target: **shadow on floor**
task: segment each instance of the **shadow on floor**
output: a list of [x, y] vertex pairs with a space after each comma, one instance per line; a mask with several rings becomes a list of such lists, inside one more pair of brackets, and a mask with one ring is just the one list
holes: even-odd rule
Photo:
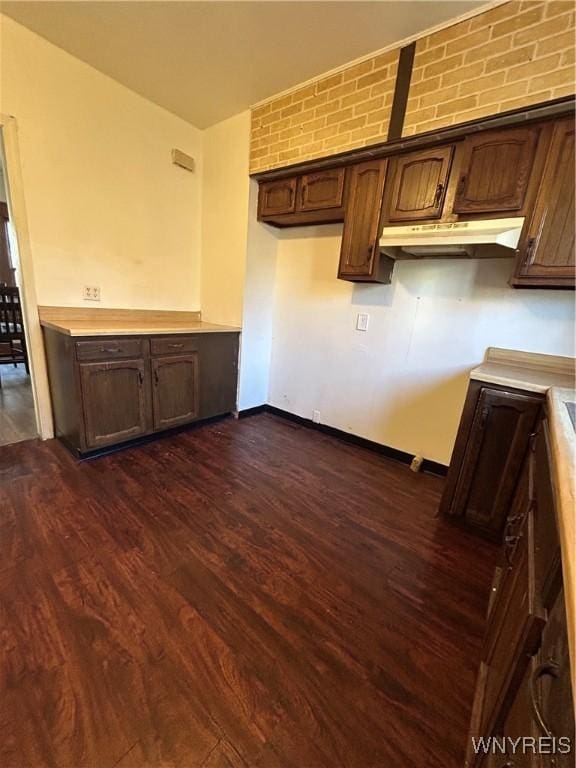
[[25, 371], [24, 364], [20, 364], [16, 367], [9, 365], [0, 365], [0, 446], [35, 438], [37, 435], [33, 400], [30, 376]]

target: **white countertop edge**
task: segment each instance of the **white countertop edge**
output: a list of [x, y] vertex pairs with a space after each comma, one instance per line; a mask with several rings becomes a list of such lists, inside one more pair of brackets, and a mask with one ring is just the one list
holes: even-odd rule
[[191, 327], [157, 326], [128, 328], [124, 327], [96, 328], [66, 327], [60, 324], [42, 320], [41, 326], [72, 337], [122, 336], [168, 335], [206, 333], [242, 333], [242, 327], [218, 325], [199, 321], [199, 326]]

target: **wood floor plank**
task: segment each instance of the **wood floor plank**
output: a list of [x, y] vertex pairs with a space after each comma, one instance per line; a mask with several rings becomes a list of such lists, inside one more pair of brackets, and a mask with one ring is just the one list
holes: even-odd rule
[[240, 421], [226, 420], [94, 460], [77, 463], [57, 442], [31, 442], [0, 448], [0, 652], [6, 661], [0, 674], [0, 765], [4, 768], [360, 768], [451, 768], [461, 765], [495, 551], [492, 544], [481, 541], [435, 517], [443, 480], [410, 472], [403, 465], [267, 414]]

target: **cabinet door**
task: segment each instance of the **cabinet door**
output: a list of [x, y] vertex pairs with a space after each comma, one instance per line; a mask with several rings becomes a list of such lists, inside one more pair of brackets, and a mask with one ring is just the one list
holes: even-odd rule
[[377, 271], [379, 251], [380, 222], [387, 160], [382, 160], [363, 162], [351, 168], [350, 187], [343, 232], [339, 271], [339, 278], [357, 280], [375, 280]]
[[390, 181], [387, 185], [386, 219], [391, 222], [412, 221], [435, 219], [441, 217], [453, 152], [453, 145], [410, 153], [390, 160], [389, 173]]
[[575, 158], [575, 127], [573, 118], [569, 118], [556, 124], [536, 202], [525, 235], [520, 244], [516, 275], [513, 284], [540, 284], [544, 286], [575, 287], [575, 178], [574, 174]]
[[345, 174], [345, 167], [311, 174], [302, 175], [299, 180], [299, 189], [296, 210], [301, 211], [314, 211], [341, 207], [343, 203]]
[[487, 670], [480, 722], [480, 733], [487, 735], [499, 732], [505, 721], [527, 666], [529, 657], [536, 652], [545, 620], [545, 612], [538, 600], [534, 578], [534, 533], [533, 518], [529, 512], [525, 521], [515, 564], [506, 589], [494, 609], [484, 640], [483, 657]]
[[461, 169], [453, 208], [454, 212], [461, 214], [483, 214], [501, 213], [506, 216], [523, 208], [533, 165], [540, 128], [535, 126], [487, 132], [466, 138], [462, 148]]
[[520, 747], [514, 751], [510, 739], [516, 744], [516, 740], [525, 737], [537, 739], [541, 735], [538, 731], [533, 715], [532, 692], [532, 679], [538, 664], [538, 656], [533, 656], [529, 663], [514, 699], [507, 714], [503, 729], [503, 735], [506, 739], [507, 758], [493, 756], [492, 761], [489, 765], [495, 768], [542, 768], [541, 758], [529, 749], [524, 750]]
[[276, 181], [264, 182], [259, 185], [259, 218], [295, 212], [297, 178], [293, 177]]
[[190, 422], [197, 418], [199, 413], [199, 402], [198, 353], [192, 353], [185, 355], [176, 355], [152, 358], [153, 390], [153, 406], [154, 426], [155, 430], [165, 429]]
[[143, 359], [79, 364], [85, 430], [85, 440], [87, 449], [93, 449], [120, 442], [143, 435], [148, 431], [147, 402], [145, 383], [145, 365]]
[[520, 471], [541, 406], [540, 397], [482, 387], [480, 392], [459, 473], [450, 514], [463, 515], [468, 523], [494, 535], [500, 535], [505, 524], [513, 494], [519, 477]]
[[[538, 666], [532, 672], [532, 688], [535, 694], [532, 704], [533, 715], [538, 729], [538, 735], [569, 739], [573, 750], [575, 742], [575, 723], [570, 671], [571, 671], [567, 626], [565, 594], [562, 589], [548, 615], [548, 621], [544, 630]], [[574, 768], [574, 752], [568, 753], [564, 752], [555, 754], [554, 762], [546, 764], [557, 768]]]

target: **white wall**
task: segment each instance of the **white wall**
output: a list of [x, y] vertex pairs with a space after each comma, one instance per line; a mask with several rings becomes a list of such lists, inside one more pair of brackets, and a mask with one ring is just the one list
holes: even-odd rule
[[[20, 153], [38, 301], [42, 304], [82, 306], [83, 285], [100, 285], [102, 294], [101, 306], [135, 308], [200, 309], [200, 225], [202, 161], [202, 132], [76, 59], [5, 16], [0, 16], [0, 112], [17, 117]], [[198, 163], [194, 175], [171, 164], [170, 152], [174, 146], [192, 155]]]
[[246, 276], [244, 292], [244, 304], [240, 382], [239, 410], [243, 410], [268, 403], [270, 364], [272, 349], [272, 335], [275, 293], [277, 241], [276, 233], [271, 227], [258, 223], [257, 216], [258, 183], [253, 180], [250, 185], [250, 197]]
[[203, 317], [206, 321], [239, 326], [242, 321], [248, 223], [249, 189], [249, 156], [250, 110], [219, 123], [204, 132], [204, 152], [202, 226], [202, 281], [201, 298]]
[[204, 156], [202, 230], [202, 290], [201, 294], [203, 318], [213, 322], [242, 326], [239, 408], [246, 409], [266, 403], [268, 398], [269, 369], [271, 352], [275, 270], [277, 241], [275, 232], [256, 220], [258, 185], [249, 179], [248, 152], [250, 129], [250, 112], [246, 111], [204, 131]]
[[[448, 464], [461, 412], [469, 370], [481, 361], [487, 346], [496, 346], [561, 355], [574, 355], [574, 298], [571, 292], [508, 289], [507, 282], [512, 266], [511, 260], [406, 262], [396, 265], [392, 286], [358, 286], [336, 279], [340, 241], [340, 226], [279, 232], [269, 398], [270, 404], [310, 419], [314, 409], [321, 410], [321, 422], [398, 449]], [[370, 313], [369, 332], [355, 331], [356, 315], [362, 311]]]

